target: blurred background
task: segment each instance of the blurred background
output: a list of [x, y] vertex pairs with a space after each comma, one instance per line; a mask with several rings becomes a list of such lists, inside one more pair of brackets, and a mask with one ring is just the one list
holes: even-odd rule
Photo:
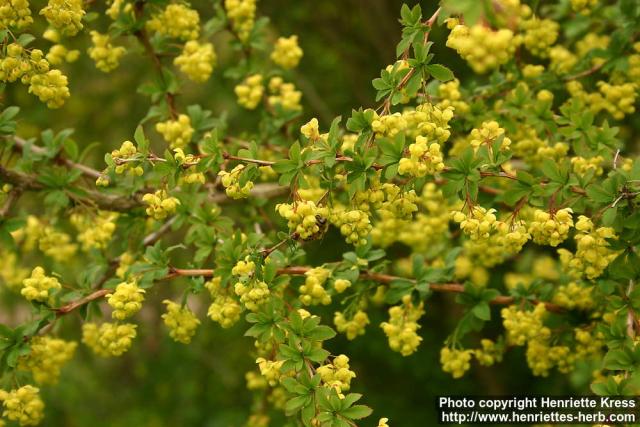
[[[255, 368], [251, 339], [242, 336], [247, 325], [242, 322], [230, 330], [223, 330], [204, 316], [208, 300], [192, 301], [190, 306], [200, 313], [203, 322], [191, 346], [172, 343], [160, 321], [161, 299], [179, 295], [184, 283], [159, 283], [148, 295], [148, 302], [137, 318], [143, 324], [133, 349], [123, 357], [105, 360], [93, 356], [85, 346], [79, 346], [75, 359], [65, 368], [59, 385], [43, 389], [47, 407], [46, 426], [149, 426], [240, 426], [246, 421], [252, 401], [245, 385], [244, 372]], [[439, 349], [461, 314], [451, 295], [435, 295], [426, 305], [426, 314], [421, 321], [423, 342], [416, 354], [406, 358], [390, 350], [379, 323], [387, 319], [386, 309], [376, 306], [369, 311], [371, 323], [365, 336], [350, 342], [340, 335], [327, 344], [333, 354], [348, 353], [357, 376], [351, 390], [365, 395], [364, 402], [374, 407], [374, 414], [361, 425], [376, 425], [378, 417], [389, 417], [392, 427], [436, 424], [435, 400], [437, 395], [540, 394], [566, 394], [588, 390], [588, 371], [579, 368], [569, 378], [552, 373], [550, 378], [532, 377], [521, 348], [507, 352], [504, 363], [492, 368], [473, 367], [463, 380], [455, 380], [440, 370]], [[335, 115], [348, 116], [354, 107], [375, 105], [371, 80], [379, 75], [380, 69], [395, 61], [395, 46], [400, 36], [399, 13], [401, 0], [325, 0], [321, 1], [259, 0], [259, 14], [272, 18], [271, 36], [297, 34], [305, 54], [300, 65], [291, 76], [303, 94], [305, 112], [300, 122], [316, 115], [324, 128]], [[72, 97], [61, 110], [47, 110], [19, 84], [10, 86], [4, 102], [23, 106], [19, 133], [25, 137], [36, 136], [44, 129], [75, 128], [75, 138], [81, 148], [97, 142], [85, 161], [101, 170], [103, 154], [131, 138], [138, 122], [148, 112], [149, 100], [135, 89], [152, 74], [149, 60], [133, 53], [122, 60], [120, 68], [110, 74], [99, 72], [85, 54], [76, 64], [63, 66], [69, 77]], [[219, 59], [213, 78], [204, 86], [188, 85], [177, 100], [180, 109], [197, 102], [217, 116], [228, 113], [231, 132], [253, 127], [258, 113], [242, 111], [236, 104], [232, 81], [223, 77], [223, 70], [235, 64], [236, 56], [226, 45], [230, 38], [222, 33], [213, 37]], [[446, 32], [440, 26], [430, 36], [438, 62], [448, 65], [463, 80], [470, 70], [444, 44]], [[314, 262], [335, 261], [334, 255], [345, 248], [342, 239], [331, 236], [306, 248]], [[75, 314], [67, 320], [60, 336], [79, 339], [80, 320]], [[493, 308], [494, 321], [486, 328], [485, 337], [497, 336], [499, 311]], [[85, 50], [90, 36], [86, 34], [74, 39], [70, 46]], [[202, 16], [212, 16], [209, 2], [195, 3]], [[435, 10], [437, 1], [423, 1], [424, 16], [429, 16]], [[321, 310], [324, 323], [332, 324], [332, 307]], [[275, 417], [271, 425], [284, 425], [284, 419]], [[98, 28], [104, 32], [107, 22], [97, 21]], [[149, 125], [147, 133], [158, 139]]]

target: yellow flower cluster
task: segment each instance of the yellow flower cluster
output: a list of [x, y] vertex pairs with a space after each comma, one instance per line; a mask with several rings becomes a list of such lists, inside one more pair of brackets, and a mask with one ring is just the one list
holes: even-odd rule
[[445, 83], [441, 83], [438, 87], [438, 95], [440, 99], [436, 106], [439, 110], [444, 110], [451, 106], [457, 114], [463, 114], [469, 111], [469, 104], [462, 100], [462, 95], [460, 91], [460, 82], [457, 78]]
[[177, 163], [183, 166], [184, 174], [181, 178], [181, 181], [188, 184], [193, 184], [198, 183], [205, 184], [205, 178], [204, 173], [197, 171], [195, 167], [200, 161], [201, 159], [191, 154], [185, 154], [181, 148], [174, 148], [174, 157]]
[[55, 230], [52, 226], [45, 226], [39, 236], [38, 244], [41, 251], [46, 255], [58, 262], [64, 262], [69, 260], [77, 251], [77, 245], [72, 243], [69, 235], [63, 232]]
[[[258, 390], [263, 389], [267, 387], [267, 382], [265, 378], [261, 376], [262, 375], [255, 371], [248, 371], [245, 375], [246, 384], [248, 390]], [[257, 360], [256, 363], [260, 363]], [[257, 358], [262, 359], [264, 358]]]
[[313, 118], [299, 129], [302, 135], [311, 140], [315, 140], [320, 137], [319, 130], [319, 123], [317, 118]]
[[262, 357], [255, 359], [261, 374], [270, 386], [274, 387], [278, 384], [281, 376], [281, 368], [285, 361], [274, 361], [268, 360]]
[[282, 77], [272, 77], [270, 80], [268, 85], [270, 94], [267, 99], [269, 105], [272, 107], [280, 106], [284, 110], [298, 111], [302, 109], [300, 102], [301, 101], [302, 93], [296, 89], [294, 83], [284, 83]]
[[135, 281], [123, 282], [117, 285], [114, 292], [106, 295], [108, 303], [112, 308], [112, 318], [119, 320], [123, 320], [135, 314], [141, 309], [145, 291], [144, 289], [139, 288]]
[[241, 188], [240, 184], [240, 180], [242, 172], [245, 168], [244, 164], [239, 164], [233, 168], [231, 172], [228, 172], [223, 170], [219, 171], [218, 176], [220, 176], [222, 185], [225, 187], [225, 191], [228, 196], [234, 199], [239, 199], [248, 197], [252, 188], [253, 188], [254, 184], [253, 182], [248, 180]]
[[244, 260], [239, 260], [236, 264], [232, 269], [232, 274], [238, 276], [252, 276], [255, 272], [255, 263], [247, 258]]
[[[517, 254], [531, 237], [522, 221], [513, 221], [509, 223], [501, 221], [495, 221], [492, 225], [491, 230], [488, 236], [469, 240], [464, 242], [464, 246], [466, 253], [480, 264], [486, 267], [491, 267], [502, 262], [510, 256]], [[479, 226], [481, 229], [485, 225], [481, 222]]]
[[588, 93], [579, 81], [569, 81], [566, 87], [571, 96], [584, 102], [589, 108], [592, 113], [596, 114], [603, 110], [609, 112], [615, 119], [620, 120], [624, 118], [626, 114], [632, 114], [635, 110], [635, 102], [638, 85], [634, 83], [610, 84], [600, 80], [597, 84], [600, 93], [596, 92]]
[[135, 145], [130, 141], [124, 141], [119, 149], [114, 150], [110, 153], [112, 158], [116, 164], [115, 169], [115, 174], [122, 174], [126, 172], [133, 176], [141, 176], [144, 172], [142, 166], [136, 166], [134, 161], [129, 161], [138, 153]]
[[124, 252], [120, 257], [119, 263], [116, 272], [116, 277], [123, 279], [125, 278], [127, 274], [130, 267], [135, 263], [135, 259], [134, 255], [129, 252]]
[[324, 225], [328, 216], [328, 208], [318, 206], [312, 201], [302, 201], [297, 203], [289, 204], [283, 203], [276, 205], [276, 211], [282, 217], [287, 220], [289, 229], [292, 233], [296, 233], [303, 240], [311, 239], [319, 233], [324, 232]]
[[575, 255], [565, 249], [559, 249], [560, 260], [563, 266], [573, 277], [578, 278], [585, 277], [591, 280], [595, 279], [601, 275], [607, 267], [617, 257], [617, 252], [611, 249], [607, 240], [616, 238], [613, 228], [607, 227], [600, 227], [596, 228], [590, 218], [580, 215], [575, 226], [577, 232], [574, 238], [577, 247]]
[[[463, 255], [456, 257], [454, 274], [457, 279], [464, 279], [469, 278], [469, 280], [477, 286], [484, 287], [486, 286], [489, 280], [489, 275], [487, 269], [477, 263], [474, 263], [469, 256]], [[505, 279], [505, 283], [509, 277], [507, 272]]]
[[112, 20], [117, 20], [119, 16], [126, 14], [133, 15], [134, 11], [133, 10], [133, 4], [127, 0], [112, 0], [106, 3], [110, 5], [105, 12]]
[[524, 46], [535, 56], [546, 58], [549, 53], [549, 49], [556, 41], [558, 37], [559, 26], [557, 22], [547, 19], [539, 19], [535, 16], [527, 20], [521, 20], [519, 25], [520, 29], [524, 31], [523, 40]]
[[235, 86], [234, 91], [238, 99], [238, 103], [245, 108], [252, 110], [256, 108], [262, 99], [264, 93], [263, 76], [260, 74], [254, 74], [245, 78], [243, 82]]
[[93, 217], [80, 213], [73, 213], [70, 217], [70, 221], [78, 231], [77, 239], [82, 245], [83, 250], [88, 251], [93, 248], [102, 249], [106, 248], [111, 240], [116, 227], [115, 222], [118, 216], [116, 212], [100, 211]]
[[380, 182], [380, 171], [375, 176], [371, 178], [365, 190], [356, 192], [352, 200], [353, 203], [357, 208], [366, 212], [371, 212], [372, 209], [380, 209], [385, 201], [385, 192]]
[[549, 50], [550, 68], [559, 75], [566, 74], [571, 71], [576, 64], [578, 60], [578, 58], [566, 48], [558, 45], [553, 47]]
[[83, 28], [82, 19], [86, 12], [82, 8], [83, 4], [81, 0], [48, 0], [48, 4], [40, 11], [40, 15], [44, 15], [49, 24], [60, 31], [63, 35], [74, 36]]
[[157, 123], [156, 125], [156, 129], [170, 145], [171, 149], [178, 148], [184, 148], [191, 140], [194, 130], [191, 124], [191, 120], [189, 116], [185, 114], [181, 114], [175, 119], [170, 119], [166, 121]]
[[51, 46], [45, 58], [50, 64], [57, 65], [61, 64], [65, 62], [71, 63], [76, 61], [80, 55], [80, 50], [68, 50], [64, 45], [60, 44], [56, 44]]
[[601, 156], [597, 156], [590, 158], [585, 158], [580, 156], [576, 156], [571, 158], [571, 163], [575, 174], [582, 176], [591, 171], [594, 171], [595, 176], [600, 176], [603, 172], [602, 164], [604, 163], [604, 158]]
[[502, 361], [504, 349], [503, 347], [499, 346], [493, 341], [489, 339], [481, 339], [481, 348], [473, 350], [474, 356], [480, 365], [485, 366], [491, 366]]
[[6, 55], [0, 61], [0, 80], [7, 82], [13, 82], [19, 80], [24, 84], [28, 84], [34, 74], [47, 72], [49, 69], [49, 64], [43, 56], [43, 52], [38, 49], [34, 49], [29, 52], [24, 49], [19, 43], [9, 43], [6, 48]]
[[377, 427], [389, 427], [388, 423], [389, 419], [384, 417], [382, 418], [380, 418], [378, 423]]
[[92, 60], [94, 60], [98, 69], [106, 73], [116, 69], [119, 65], [120, 58], [125, 52], [125, 48], [121, 46], [113, 47], [109, 34], [102, 34], [96, 31], [92, 31], [90, 33], [93, 46], [88, 49], [87, 51]]
[[298, 44], [298, 38], [295, 34], [289, 37], [279, 37], [276, 42], [275, 47], [270, 57], [276, 64], [285, 69], [291, 69], [296, 67], [299, 63], [303, 55], [303, 51]]
[[300, 301], [305, 305], [315, 305], [320, 304], [327, 305], [331, 303], [331, 296], [323, 286], [331, 275], [331, 271], [322, 267], [316, 267], [305, 272], [305, 283], [299, 287], [300, 297]]
[[448, 37], [446, 45], [458, 52], [462, 58], [466, 60], [475, 72], [481, 74], [491, 70], [507, 62], [513, 55], [519, 43], [519, 40], [510, 29], [500, 29], [496, 31], [479, 24], [471, 27], [459, 24], [453, 28]]
[[408, 139], [414, 139], [418, 136], [424, 136], [430, 141], [437, 142], [441, 144], [448, 140], [451, 134], [450, 130], [449, 122], [453, 117], [453, 107], [451, 106], [441, 109], [428, 103], [417, 106], [415, 110], [408, 109], [404, 111], [380, 116], [375, 112], [371, 127], [378, 137], [393, 137], [400, 132], [404, 132]]
[[548, 140], [541, 138], [534, 127], [524, 125], [518, 127], [513, 137], [514, 143], [510, 146], [513, 151], [514, 156], [521, 157], [533, 165], [540, 165], [546, 159], [559, 159], [566, 156], [569, 148], [567, 144], [559, 143], [555, 143], [555, 146], [551, 146]]
[[197, 39], [200, 31], [200, 19], [197, 11], [190, 8], [187, 4], [177, 3], [171, 3], [163, 10], [153, 16], [147, 23], [147, 28], [151, 31], [159, 33], [168, 37], [180, 39], [185, 41]]
[[465, 215], [462, 211], [452, 211], [452, 217], [454, 221], [460, 224], [460, 229], [472, 240], [488, 239], [490, 235], [497, 225], [497, 218], [495, 214], [496, 210], [494, 209], [486, 209], [480, 206], [475, 206], [470, 209], [469, 215]]
[[200, 322], [189, 308], [169, 300], [164, 300], [163, 302], [167, 307], [167, 312], [161, 316], [165, 325], [170, 329], [170, 337], [177, 342], [185, 344], [189, 344]]
[[[396, 217], [393, 211], [385, 209], [380, 210], [380, 206], [374, 206], [378, 209], [379, 218], [376, 222], [371, 234], [374, 244], [386, 247], [397, 241], [402, 242], [416, 251], [423, 252], [436, 243], [447, 237], [447, 231], [449, 227], [449, 206], [435, 183], [426, 183], [423, 188], [419, 202], [427, 211], [417, 213], [412, 221]], [[377, 202], [379, 196], [373, 191], [370, 197]], [[385, 191], [379, 191], [384, 199]]]
[[346, 355], [342, 354], [335, 357], [331, 363], [325, 364], [318, 367], [316, 372], [319, 374], [325, 386], [335, 389], [340, 397], [344, 397], [342, 392], [347, 391], [350, 389], [351, 380], [356, 377], [356, 373], [350, 370], [349, 359]]
[[523, 311], [512, 305], [501, 310], [501, 315], [503, 319], [503, 325], [507, 333], [507, 342], [512, 345], [520, 346], [524, 345], [527, 341], [539, 339], [547, 339], [550, 335], [550, 329], [543, 325], [543, 321], [547, 313], [544, 303], [538, 303], [533, 311]]
[[180, 201], [176, 198], [168, 195], [167, 190], [158, 190], [154, 193], [148, 193], [144, 195], [142, 199], [143, 203], [147, 204], [148, 206], [146, 210], [147, 215], [154, 219], [159, 220], [165, 219], [166, 217], [175, 213], [177, 206], [180, 205]]
[[635, 104], [638, 85], [631, 83], [626, 83], [618, 85], [606, 83], [608, 82], [599, 81], [597, 85], [604, 98], [603, 108], [609, 112], [616, 120], [622, 120], [626, 115], [635, 113]]
[[568, 233], [573, 224], [572, 214], [573, 210], [569, 208], [565, 208], [559, 210], [553, 214], [537, 209], [533, 215], [533, 219], [529, 225], [529, 231], [535, 243], [542, 245], [549, 245], [555, 247], [564, 241], [568, 237]]
[[348, 211], [341, 209], [335, 209], [331, 212], [330, 219], [333, 224], [340, 229], [341, 234], [345, 237], [347, 242], [356, 246], [367, 244], [367, 238], [372, 228], [369, 216], [366, 212], [357, 209]]
[[[470, 145], [475, 149], [477, 149], [484, 144], [489, 146], [495, 142], [499, 137], [504, 135], [505, 132], [496, 121], [486, 121], [482, 123], [480, 128], [475, 128], [471, 131], [470, 138]], [[508, 150], [511, 144], [511, 140], [505, 136], [502, 140], [500, 151]]]
[[414, 353], [422, 340], [417, 331], [420, 327], [418, 321], [424, 313], [424, 305], [422, 301], [416, 307], [411, 300], [411, 295], [405, 295], [402, 299], [402, 304], [389, 308], [389, 322], [382, 322], [380, 325], [388, 338], [390, 348], [395, 351], [400, 352], [404, 357]]
[[254, 24], [256, 9], [256, 0], [226, 0], [223, 2], [233, 29], [241, 41], [246, 42], [253, 28]]
[[200, 43], [196, 40], [190, 40], [186, 42], [180, 55], [174, 59], [174, 65], [191, 80], [202, 83], [209, 79], [213, 71], [216, 61], [216, 54], [212, 43]]
[[389, 183], [386, 183], [381, 187], [385, 194], [385, 201], [380, 208], [380, 213], [385, 211], [397, 218], [407, 220], [412, 219], [413, 215], [418, 209], [417, 205], [419, 198], [415, 192], [416, 190], [404, 191], [397, 185]]
[[248, 310], [257, 311], [261, 305], [268, 301], [270, 294], [268, 286], [265, 282], [254, 280], [253, 276], [255, 272], [255, 263], [248, 258], [238, 261], [232, 269], [232, 275], [239, 276], [239, 280], [234, 286], [234, 291], [236, 295], [240, 297], [240, 301]]
[[60, 108], [70, 96], [70, 92], [68, 88], [68, 79], [60, 70], [54, 69], [42, 74], [37, 74], [31, 77], [29, 89], [29, 92], [35, 95], [51, 109]]
[[440, 355], [440, 361], [443, 371], [451, 374], [455, 378], [461, 378], [470, 367], [470, 361], [474, 350], [460, 350], [447, 347], [442, 347]]
[[576, 344], [575, 350], [576, 358], [585, 358], [594, 355], [599, 355], [604, 345], [604, 335], [600, 332], [591, 331], [586, 329], [575, 329], [574, 333]]
[[370, 323], [368, 315], [363, 310], [359, 310], [348, 320], [342, 312], [336, 312], [334, 316], [334, 323], [338, 332], [344, 333], [349, 341], [360, 335], [364, 335], [366, 326]]
[[565, 285], [558, 286], [552, 299], [553, 303], [569, 309], [577, 308], [583, 310], [587, 310], [593, 308], [595, 304], [592, 293], [593, 287], [589, 285], [582, 285], [582, 286], [575, 282], [571, 282]]
[[574, 11], [586, 15], [590, 14], [592, 9], [598, 4], [598, 0], [571, 0], [571, 6]]
[[4, 249], [0, 249], [0, 282], [7, 286], [11, 290], [16, 292], [21, 289], [23, 280], [29, 277], [30, 271], [26, 268], [19, 266], [16, 254], [3, 248]]
[[205, 283], [205, 286], [209, 291], [213, 301], [208, 310], [208, 316], [214, 321], [220, 324], [222, 328], [229, 328], [239, 321], [242, 309], [239, 303], [224, 290], [221, 286], [221, 277], [216, 277]]
[[133, 340], [136, 336], [136, 325], [127, 323], [123, 324], [108, 323], [104, 323], [99, 326], [94, 323], [84, 323], [82, 329], [83, 333], [82, 338], [82, 342], [90, 348], [97, 355], [103, 357], [113, 357], [120, 356], [129, 350]]
[[23, 287], [20, 294], [30, 301], [48, 302], [51, 291], [61, 289], [61, 285], [57, 278], [46, 276], [45, 271], [42, 267], [39, 266], [34, 268], [29, 278], [24, 279], [23, 283]]
[[65, 363], [73, 357], [77, 344], [76, 342], [68, 342], [61, 339], [52, 338], [45, 336], [35, 336], [30, 341], [30, 350], [29, 354], [20, 358], [18, 364], [18, 369], [31, 372], [35, 381], [41, 384], [54, 384], [58, 381], [61, 369]]
[[409, 145], [410, 158], [404, 157], [399, 161], [398, 172], [401, 175], [409, 175], [415, 177], [423, 177], [428, 174], [432, 175], [443, 170], [445, 166], [443, 159], [443, 155], [441, 151], [440, 144], [436, 143], [428, 143], [427, 137], [419, 136], [415, 138], [415, 143]]
[[23, 29], [33, 23], [33, 18], [32, 18], [28, 0], [4, 0], [0, 6], [0, 26], [3, 28], [7, 28], [12, 27], [18, 29]]
[[44, 416], [44, 404], [39, 395], [39, 389], [31, 385], [26, 385], [9, 392], [0, 389], [0, 397], [4, 410], [2, 415], [11, 421], [15, 421], [21, 426], [34, 426], [39, 424]]
[[352, 285], [352, 284], [349, 280], [343, 279], [336, 279], [333, 284], [335, 289], [337, 293], [342, 293]]
[[521, 70], [524, 77], [528, 79], [533, 79], [538, 77], [543, 74], [544, 70], [545, 72], [545, 67], [542, 65], [538, 65], [528, 64], [524, 66], [523, 66]]
[[575, 355], [571, 353], [571, 349], [566, 346], [550, 346], [547, 340], [535, 339], [528, 343], [526, 354], [528, 365], [534, 375], [546, 377], [550, 369], [556, 366], [561, 373], [569, 373], [575, 360]]

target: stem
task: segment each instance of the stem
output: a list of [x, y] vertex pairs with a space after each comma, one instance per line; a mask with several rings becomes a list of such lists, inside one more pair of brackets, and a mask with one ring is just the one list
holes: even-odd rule
[[106, 289], [100, 289], [88, 295], [72, 302], [55, 310], [57, 317], [60, 317], [65, 315], [84, 305], [96, 300], [100, 299], [113, 291]]
[[[98, 171], [90, 167], [80, 163], [77, 163], [69, 159], [58, 156], [54, 159], [59, 163], [80, 171], [86, 176], [95, 179], [96, 179], [103, 175]], [[12, 138], [15, 143], [15, 145], [22, 153], [29, 144], [29, 150], [33, 153], [39, 155], [45, 155], [47, 151], [43, 148], [35, 145], [32, 145], [27, 141], [17, 136], [13, 136]]]
[[[140, 29], [134, 32], [135, 36], [143, 46], [148, 55], [151, 57], [154, 67], [163, 86], [166, 87], [166, 82], [164, 76], [162, 63], [160, 57], [155, 51], [143, 26]], [[178, 116], [177, 109], [175, 105], [175, 95], [169, 91], [165, 91], [165, 97], [169, 110], [171, 118], [175, 120]], [[145, 1], [135, 2], [135, 10], [136, 18], [139, 19], [143, 14], [145, 3]]]

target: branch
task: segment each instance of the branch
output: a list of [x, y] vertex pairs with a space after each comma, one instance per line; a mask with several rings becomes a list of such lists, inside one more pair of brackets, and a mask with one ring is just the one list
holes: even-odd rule
[[[188, 277], [211, 277], [215, 274], [213, 269], [182, 269], [172, 268], [170, 274], [162, 279], [169, 279], [181, 276]], [[401, 280], [415, 282], [415, 280], [379, 273], [364, 271], [358, 276], [362, 280], [371, 280], [379, 283], [388, 284], [396, 280]], [[445, 283], [443, 284], [431, 284], [430, 289], [436, 292], [451, 293], [464, 293], [464, 285], [457, 283]], [[282, 275], [303, 275], [311, 269], [311, 267], [297, 266], [278, 269], [277, 274]], [[493, 305], [511, 305], [516, 301], [514, 297], [500, 295], [489, 302]], [[547, 310], [554, 312], [565, 312], [564, 308], [552, 303], [544, 302]], [[541, 301], [534, 300], [532, 303], [536, 304]]]
[[574, 75], [568, 76], [563, 79], [565, 81], [569, 81], [579, 79], [583, 77], [585, 77], [595, 73], [603, 67], [607, 62], [608, 61], [604, 61], [600, 63], [595, 65], [589, 69]]
[[[275, 164], [275, 161], [270, 161], [266, 160], [243, 157], [236, 156], [226, 152], [223, 153], [223, 157], [228, 160], [234, 160], [247, 163], [251, 163], [263, 166], [271, 166]], [[353, 158], [346, 156], [338, 156], [334, 159], [338, 162], [353, 162]], [[305, 165], [308, 166], [325, 163], [323, 159], [314, 159], [306, 162]], [[384, 166], [379, 164], [374, 163], [371, 167], [374, 169], [379, 170], [384, 168]]]
[[[58, 156], [56, 156], [54, 160], [59, 163], [78, 170], [82, 172], [86, 176], [95, 179], [99, 178], [102, 174], [98, 171], [81, 163], [77, 163], [71, 160]], [[24, 152], [25, 149], [28, 145], [30, 151], [38, 155], [46, 155], [46, 151], [44, 148], [31, 144], [27, 141], [17, 136], [13, 136], [13, 140], [16, 146], [20, 151]]]
[[22, 193], [22, 189], [19, 187], [15, 187], [8, 192], [5, 202], [1, 208], [0, 206], [0, 219], [7, 217], [10, 210], [13, 205], [20, 197]]
[[112, 290], [106, 289], [100, 289], [84, 297], [77, 300], [71, 302], [66, 305], [59, 308], [55, 310], [57, 318], [63, 316], [88, 303], [102, 298], [108, 294], [112, 292]]
[[[133, 33], [134, 35], [143, 46], [148, 55], [151, 57], [154, 67], [163, 86], [166, 87], [166, 83], [162, 63], [159, 56], [155, 51], [150, 41], [147, 33], [144, 27], [142, 27]], [[175, 105], [175, 95], [167, 90], [165, 93], [165, 97], [169, 110], [172, 119], [176, 119], [178, 115], [176, 106]], [[145, 1], [140, 1], [135, 3], [135, 14], [137, 19], [140, 19], [144, 12]]]

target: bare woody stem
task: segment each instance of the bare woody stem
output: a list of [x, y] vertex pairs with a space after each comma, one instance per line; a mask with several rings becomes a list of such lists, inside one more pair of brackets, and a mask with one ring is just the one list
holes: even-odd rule
[[96, 300], [100, 299], [113, 291], [106, 289], [99, 289], [84, 297], [74, 301], [70, 303], [55, 310], [57, 317], [60, 317], [65, 315], [84, 305]]
[[[91, 302], [102, 298], [112, 291], [101, 289], [70, 303], [55, 310], [58, 316], [63, 316], [84, 305]], [[184, 269], [171, 267], [168, 275], [158, 280], [169, 280], [178, 277], [214, 277], [214, 269]], [[362, 280], [369, 280], [384, 284], [389, 284], [394, 281], [399, 280], [415, 282], [415, 280], [376, 272], [362, 271], [359, 277]], [[430, 289], [435, 292], [450, 293], [463, 293], [465, 290], [463, 284], [457, 283], [435, 283], [430, 285]], [[294, 266], [278, 269], [277, 275], [303, 275], [311, 269], [311, 267], [301, 266]], [[493, 305], [510, 305], [516, 302], [515, 298], [509, 296], [499, 295], [489, 302]], [[559, 313], [565, 312], [564, 308], [555, 304], [547, 302], [543, 302], [548, 311]], [[532, 300], [533, 305], [541, 302], [540, 301]]]
[[[180, 276], [193, 277], [212, 277], [215, 271], [211, 269], [181, 269], [173, 268], [170, 273], [165, 279], [175, 278]], [[365, 271], [360, 274], [360, 279], [365, 280], [370, 280], [384, 284], [389, 284], [394, 281], [400, 280], [416, 282], [413, 280], [401, 277]], [[443, 284], [431, 284], [430, 289], [435, 292], [454, 293], [464, 293], [464, 285], [457, 283], [445, 283]], [[280, 268], [276, 274], [283, 275], [303, 275], [311, 269], [311, 267], [299, 266]], [[515, 298], [508, 296], [499, 296], [490, 301], [491, 304], [500, 305], [509, 305], [515, 303]], [[544, 304], [549, 311], [558, 312], [562, 312], [565, 310], [556, 304], [545, 302]], [[539, 301], [531, 301], [535, 304]]]
[[[143, 27], [135, 32], [134, 35], [143, 46], [145, 50], [152, 60], [155, 69], [161, 82], [166, 86], [162, 63], [160, 57], [153, 48], [146, 31]], [[167, 90], [165, 92], [165, 97], [169, 110], [172, 119], [176, 119], [178, 116], [177, 109], [175, 103], [175, 95]], [[135, 11], [137, 18], [141, 17], [144, 11], [145, 1], [140, 1], [135, 3]]]
[[[84, 175], [90, 178], [96, 179], [102, 176], [101, 172], [83, 164], [72, 161], [72, 160], [58, 156], [54, 159], [58, 163], [80, 171]], [[21, 151], [24, 151], [29, 146], [28, 149], [33, 153], [39, 155], [43, 155], [47, 152], [44, 148], [34, 145], [30, 145], [29, 142], [17, 136], [12, 137], [16, 147]]]

